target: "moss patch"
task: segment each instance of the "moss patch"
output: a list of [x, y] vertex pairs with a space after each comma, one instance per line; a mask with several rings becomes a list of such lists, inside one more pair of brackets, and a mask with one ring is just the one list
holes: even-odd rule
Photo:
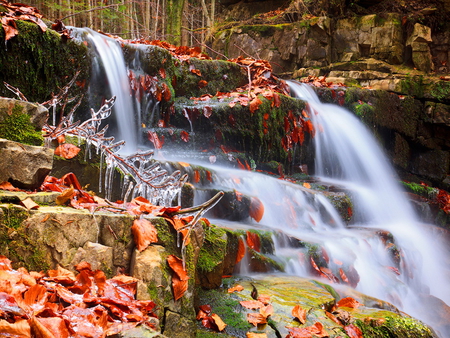
[[43, 144], [43, 137], [41, 131], [36, 131], [34, 125], [31, 123], [29, 114], [23, 113], [23, 107], [15, 103], [10, 115], [5, 115], [3, 119], [0, 122], [0, 138], [7, 139], [13, 141], [31, 145], [40, 146]]
[[419, 338], [431, 338], [435, 336], [429, 328], [417, 320], [405, 317], [386, 317], [384, 321], [366, 321], [356, 320], [356, 325], [360, 328], [363, 333], [363, 336], [369, 338], [385, 338], [400, 337]]

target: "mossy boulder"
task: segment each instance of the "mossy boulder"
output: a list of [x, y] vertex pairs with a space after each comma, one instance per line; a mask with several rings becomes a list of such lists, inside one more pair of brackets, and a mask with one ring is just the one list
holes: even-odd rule
[[[5, 42], [5, 31], [0, 29], [0, 42], [3, 47], [0, 51], [0, 80], [19, 89], [30, 102], [44, 102], [51, 98], [52, 93], [56, 95], [74, 76], [76, 72], [80, 70], [76, 85], [71, 90], [71, 97], [84, 93], [88, 87], [91, 64], [87, 54], [87, 47], [83, 44], [74, 40], [63, 41], [59, 33], [48, 28], [44, 33], [35, 23], [16, 20], [18, 35]], [[12, 97], [13, 93], [1, 85], [0, 90], [0, 96]]]

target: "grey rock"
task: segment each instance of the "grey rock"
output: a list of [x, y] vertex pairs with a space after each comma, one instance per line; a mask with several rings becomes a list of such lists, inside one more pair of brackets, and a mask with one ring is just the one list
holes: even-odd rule
[[33, 190], [39, 188], [45, 178], [52, 168], [54, 150], [43, 147], [26, 145], [4, 139], [0, 139], [0, 156], [1, 160], [0, 171], [0, 182], [8, 181], [19, 188]]
[[0, 97], [0, 121], [3, 120], [3, 116], [5, 116], [5, 114], [10, 115], [12, 110], [15, 106], [19, 106], [22, 108], [22, 112], [30, 116], [30, 122], [35, 126], [36, 130], [41, 130], [43, 126], [47, 121], [49, 116], [49, 112], [44, 106], [34, 103], [8, 98]]

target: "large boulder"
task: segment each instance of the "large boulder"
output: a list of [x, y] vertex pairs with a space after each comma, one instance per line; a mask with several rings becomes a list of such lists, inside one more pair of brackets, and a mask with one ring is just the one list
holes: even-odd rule
[[54, 150], [43, 147], [26, 145], [4, 139], [0, 139], [0, 157], [2, 160], [2, 164], [0, 167], [0, 182], [8, 181], [19, 188], [33, 190], [39, 188], [45, 178], [52, 168]]

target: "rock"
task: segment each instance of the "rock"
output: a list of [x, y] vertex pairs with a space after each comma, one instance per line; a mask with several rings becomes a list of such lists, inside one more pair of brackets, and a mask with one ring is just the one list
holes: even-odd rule
[[108, 337], [113, 338], [168, 338], [168, 337], [164, 335], [157, 330], [153, 330], [145, 326], [141, 325], [132, 329], [126, 330], [112, 336], [108, 336]]
[[2, 160], [2, 166], [0, 166], [0, 182], [8, 181], [18, 188], [33, 190], [39, 188], [45, 178], [52, 168], [53, 158], [53, 150], [48, 148], [43, 147], [26, 145], [4, 139], [0, 139], [0, 157]]
[[414, 42], [423, 42], [428, 43], [432, 42], [431, 33], [431, 28], [418, 23], [415, 23], [413, 31], [407, 40], [406, 45], [409, 46]]
[[434, 69], [434, 65], [429, 45], [430, 42], [432, 42], [431, 33], [431, 28], [417, 23], [414, 26], [414, 30], [407, 40], [406, 45], [410, 47], [412, 51], [412, 60], [416, 68], [423, 71], [428, 73]]
[[35, 130], [40, 131], [48, 119], [49, 115], [48, 109], [41, 105], [35, 103], [13, 99], [0, 97], [0, 122], [4, 120], [7, 115], [10, 116], [14, 109], [18, 109], [23, 114], [27, 114], [30, 119], [30, 123], [34, 126]]
[[82, 262], [88, 262], [91, 266], [92, 270], [101, 270], [105, 272], [108, 278], [112, 277], [114, 269], [113, 262], [113, 248], [97, 243], [87, 241], [83, 247], [78, 249], [75, 255], [70, 264], [70, 266], [74, 266]]
[[179, 314], [171, 311], [167, 311], [166, 313], [164, 329], [162, 333], [166, 336], [172, 338], [192, 338], [196, 337], [197, 326], [195, 322], [187, 319]]

